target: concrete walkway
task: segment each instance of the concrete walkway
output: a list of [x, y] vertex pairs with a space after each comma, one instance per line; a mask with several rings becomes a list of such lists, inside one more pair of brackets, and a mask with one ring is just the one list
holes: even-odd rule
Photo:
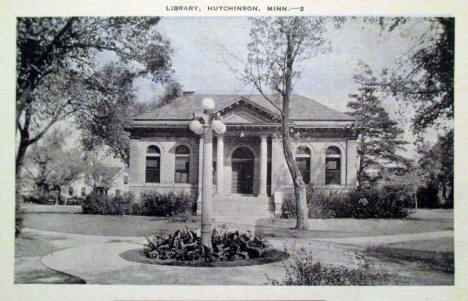
[[[42, 264], [53, 270], [79, 277], [91, 284], [180, 284], [193, 285], [197, 284], [218, 285], [262, 285], [268, 283], [270, 279], [282, 280], [284, 275], [284, 262], [244, 267], [215, 268], [181, 267], [146, 264], [126, 261], [120, 257], [121, 253], [133, 249], [140, 249], [146, 240], [142, 237], [96, 236], [90, 235], [72, 234], [30, 229], [24, 229], [25, 232], [30, 232], [60, 238], [49, 242], [62, 250], [49, 254], [41, 259]], [[316, 260], [324, 264], [340, 265], [352, 267], [360, 264], [356, 251], [372, 245], [409, 241], [434, 239], [453, 236], [453, 231], [434, 232], [366, 237], [358, 237], [323, 239], [311, 239], [269, 240], [275, 248], [281, 249], [286, 248], [292, 253], [296, 253], [302, 250], [310, 251]]]
[[352, 245], [356, 245], [364, 247], [381, 245], [386, 244], [422, 240], [427, 240], [443, 238], [451, 237], [455, 236], [453, 231], [439, 231], [437, 232], [411, 233], [412, 234], [385, 235], [378, 236], [360, 237], [334, 238], [322, 238], [314, 239], [314, 241], [329, 242], [339, 244]]

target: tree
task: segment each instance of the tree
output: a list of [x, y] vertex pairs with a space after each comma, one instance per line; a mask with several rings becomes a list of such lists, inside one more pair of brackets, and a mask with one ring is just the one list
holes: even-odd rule
[[436, 143], [431, 146], [427, 144], [424, 144], [417, 150], [421, 156], [418, 161], [421, 172], [421, 176], [426, 182], [426, 186], [435, 185], [441, 193], [441, 195], [443, 202], [446, 206], [453, 206], [454, 172], [453, 173], [454, 159], [454, 132], [453, 129], [439, 136]]
[[[323, 36], [326, 29], [325, 24], [326, 18], [296, 17], [263, 17], [261, 18], [251, 18], [250, 41], [248, 45], [248, 62], [243, 74], [243, 79], [248, 83], [252, 84], [263, 97], [277, 109], [281, 117], [281, 134], [286, 162], [293, 181], [297, 207], [297, 220], [296, 229], [301, 230], [307, 229], [307, 211], [306, 186], [292, 152], [293, 144], [293, 138], [290, 132], [290, 102], [295, 82], [300, 76], [301, 65], [304, 61], [321, 52], [328, 50], [327, 44]], [[272, 90], [273, 96], [267, 93]]]
[[27, 18], [17, 19], [17, 75], [16, 98], [16, 119], [18, 148], [16, 152], [16, 175], [19, 175], [27, 149], [40, 140], [55, 123], [77, 112], [91, 99], [102, 97], [106, 91], [93, 77], [98, 62], [97, 55], [105, 51], [114, 55], [123, 62], [132, 64], [139, 76], [147, 76], [155, 82], [163, 82], [168, 78], [171, 72], [170, 56], [172, 51], [168, 43], [155, 29], [160, 18], [140, 17], [118, 17], [108, 18], [86, 17], [56, 18]]
[[167, 83], [164, 94], [154, 101], [147, 103], [138, 103], [136, 100], [135, 90], [133, 86], [133, 80], [139, 75], [120, 63], [113, 62], [104, 66], [101, 70], [97, 70], [94, 77], [100, 86], [102, 97], [97, 97], [89, 100], [76, 115], [77, 124], [82, 133], [81, 141], [86, 151], [92, 151], [104, 148], [115, 157], [119, 159], [128, 166], [129, 160], [129, 133], [124, 129], [131, 125], [133, 116], [169, 103], [174, 99], [182, 94], [182, 88], [180, 84], [172, 80]]
[[123, 129], [130, 124], [132, 115], [134, 114], [135, 95], [133, 85], [133, 81], [137, 74], [128, 70], [125, 66], [117, 63], [111, 63], [95, 73], [95, 78], [101, 86], [101, 93], [104, 97], [98, 97], [89, 100], [83, 109], [78, 111], [76, 115], [77, 127], [82, 132], [81, 141], [85, 151], [94, 151], [106, 147], [109, 152], [126, 164], [128, 164], [129, 158], [129, 140], [128, 133]]
[[65, 150], [65, 141], [70, 132], [54, 129], [39, 143], [33, 146], [27, 157], [26, 177], [32, 180], [40, 198], [47, 199], [51, 191], [57, 191], [57, 196], [56, 201], [58, 204], [61, 194], [61, 187], [67, 185], [80, 178], [85, 170], [85, 163], [81, 157], [81, 153], [74, 149], [70, 150]]
[[99, 186], [108, 187], [112, 186], [112, 177], [114, 176], [113, 171], [115, 168], [108, 165], [104, 163], [99, 151], [87, 151], [85, 155], [84, 161], [86, 162], [86, 169], [84, 173], [85, 183], [91, 186], [95, 189]]
[[397, 122], [393, 121], [383, 107], [378, 96], [379, 92], [375, 86], [366, 84], [377, 80], [369, 66], [361, 62], [362, 72], [354, 76], [355, 81], [361, 85], [356, 94], [350, 94], [351, 99], [346, 106], [351, 110], [347, 113], [355, 118], [360, 126], [360, 132], [358, 142], [358, 153], [360, 162], [358, 172], [358, 179], [360, 186], [364, 183], [373, 183], [388, 174], [394, 174], [401, 175], [408, 171], [410, 161], [398, 153], [405, 150], [404, 145], [408, 143], [399, 137], [405, 132], [398, 127]]
[[182, 96], [183, 92], [181, 84], [175, 81], [170, 81], [172, 82], [169, 82], [165, 89], [164, 93], [157, 104], [157, 106], [162, 106], [170, 103], [175, 99], [178, 97]]
[[[442, 18], [438, 17], [418, 18], [396, 17], [398, 18], [367, 18], [366, 21], [376, 22], [378, 20], [382, 30], [391, 32], [398, 28], [402, 30], [406, 24], [409, 28], [409, 35], [413, 37], [414, 44], [403, 57], [398, 60], [396, 70], [386, 75], [381, 85], [395, 96], [414, 106], [416, 113], [413, 119], [413, 133], [422, 134], [428, 128], [441, 125], [444, 119], [452, 120], [454, 115], [454, 33], [455, 27], [454, 18]], [[419, 34], [415, 36], [413, 28], [418, 27], [423, 27]]]

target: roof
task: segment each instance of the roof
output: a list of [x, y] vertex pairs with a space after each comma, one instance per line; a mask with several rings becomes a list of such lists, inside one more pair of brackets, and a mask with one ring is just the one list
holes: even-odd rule
[[[200, 110], [202, 100], [206, 97], [212, 98], [216, 105], [215, 112], [241, 100], [242, 99], [247, 100], [267, 111], [274, 114], [279, 114], [277, 109], [260, 95], [246, 94], [248, 95], [231, 95], [209, 94], [193, 94], [177, 98], [172, 102], [150, 112], [134, 117], [134, 120], [191, 120], [193, 112]], [[354, 118], [344, 113], [337, 111], [311, 99], [298, 95], [292, 95], [290, 105], [290, 119], [295, 120], [354, 120]]]

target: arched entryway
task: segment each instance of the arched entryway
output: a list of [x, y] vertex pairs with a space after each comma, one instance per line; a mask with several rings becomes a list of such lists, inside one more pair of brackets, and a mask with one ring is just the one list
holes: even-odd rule
[[253, 194], [254, 176], [254, 155], [251, 150], [246, 147], [240, 147], [234, 151], [232, 155], [232, 188], [231, 192], [235, 194]]

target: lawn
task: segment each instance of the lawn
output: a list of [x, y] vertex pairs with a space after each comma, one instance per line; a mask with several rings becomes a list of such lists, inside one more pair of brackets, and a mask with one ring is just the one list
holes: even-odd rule
[[[294, 231], [295, 219], [266, 219], [258, 220], [254, 230], [267, 238], [323, 238], [354, 237], [401, 234], [424, 232], [453, 230], [453, 210], [417, 210], [419, 211], [405, 219], [318, 219], [310, 221], [311, 231]], [[40, 212], [38, 213], [27, 213], [24, 217], [24, 223], [25, 227], [36, 229], [79, 234], [114, 236], [145, 236], [157, 232], [169, 233], [178, 228], [188, 227], [192, 229], [199, 229], [199, 217], [193, 217], [190, 221], [177, 223], [165, 217], [88, 215], [76, 213], [62, 213]]]
[[157, 232], [171, 232], [177, 228], [189, 227], [196, 230], [199, 226], [199, 217], [194, 217], [192, 221], [184, 223], [171, 222], [169, 218], [159, 217], [135, 216], [114, 216], [92, 215], [65, 213], [28, 213], [24, 215], [24, 227], [36, 229], [69, 233], [93, 235], [116, 236], [145, 236]]
[[279, 238], [326, 238], [359, 237], [400, 234], [417, 233], [437, 231], [453, 231], [454, 227], [453, 222], [453, 210], [436, 210], [420, 209], [415, 213], [404, 219], [316, 219], [310, 220], [311, 231], [294, 231], [295, 219], [267, 219], [258, 221], [256, 227], [256, 231], [266, 237]]

